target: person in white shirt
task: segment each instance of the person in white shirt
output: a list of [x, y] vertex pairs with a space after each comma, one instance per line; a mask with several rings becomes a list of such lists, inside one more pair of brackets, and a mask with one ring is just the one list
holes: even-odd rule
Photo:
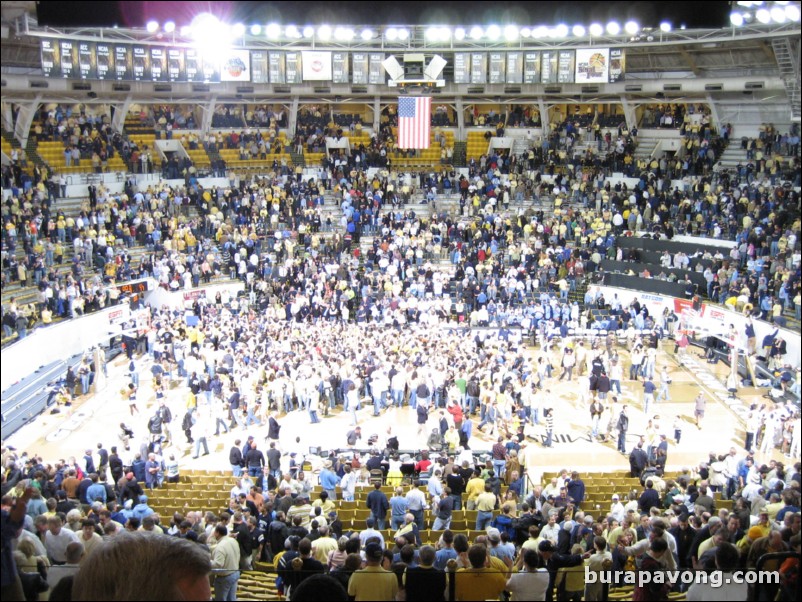
[[614, 494], [612, 497], [612, 501], [610, 511], [610, 515], [614, 518], [620, 523], [624, 520], [625, 512], [624, 505], [620, 501], [618, 494]]
[[517, 566], [518, 572], [512, 574], [506, 583], [506, 590], [510, 592], [512, 601], [544, 601], [549, 583], [549, 574], [547, 570], [537, 568], [539, 558], [537, 552], [531, 549], [525, 549], [519, 556]]

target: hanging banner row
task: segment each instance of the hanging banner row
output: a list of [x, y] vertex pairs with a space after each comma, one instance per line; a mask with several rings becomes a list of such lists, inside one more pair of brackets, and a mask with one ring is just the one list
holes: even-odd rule
[[[297, 84], [310, 81], [324, 81], [362, 85], [387, 83], [383, 64], [385, 53], [325, 51], [286, 51], [234, 49], [210, 52], [197, 48], [182, 47], [178, 48], [144, 45], [43, 39], [40, 44], [43, 75], [47, 77], [75, 79], [168, 82], [240, 82], [286, 84]], [[593, 49], [520, 51], [512, 52], [459, 52], [452, 55], [453, 78], [446, 78], [458, 84], [612, 83], [623, 80], [625, 70], [624, 49]]]

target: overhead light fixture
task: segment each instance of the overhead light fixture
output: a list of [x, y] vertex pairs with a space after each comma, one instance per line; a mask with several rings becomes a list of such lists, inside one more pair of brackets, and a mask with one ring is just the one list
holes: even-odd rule
[[315, 29], [311, 26], [305, 26], [303, 30], [303, 36], [306, 38], [313, 38]]
[[261, 34], [262, 28], [260, 24], [253, 24], [250, 28], [250, 34], [253, 36], [257, 36]]
[[532, 37], [536, 39], [541, 39], [547, 37], [549, 33], [549, 29], [545, 26], [542, 25], [535, 28], [532, 33]]
[[494, 24], [489, 26], [487, 30], [486, 34], [489, 39], [493, 41], [498, 40], [501, 34], [501, 30], [499, 26]]
[[409, 31], [405, 28], [402, 28], [398, 30], [398, 39], [403, 41], [409, 38]]
[[[285, 33], [286, 37], [296, 39], [301, 38], [303, 34], [302, 34], [297, 26], [290, 24], [285, 29]], [[280, 34], [281, 27], [277, 24], [275, 30], [271, 30], [269, 25], [267, 30], [268, 37], [273, 37], [278, 38]], [[314, 34], [314, 30], [312, 28], [308, 28], [310, 29], [309, 36], [310, 37]]]
[[504, 36], [506, 40], [511, 42], [516, 40], [519, 34], [519, 30], [517, 26], [513, 25], [507, 25], [504, 29]]
[[785, 8], [785, 12], [787, 19], [793, 22], [797, 22], [800, 21], [800, 7], [796, 5], [792, 4], [788, 4]]
[[370, 40], [374, 37], [374, 33], [372, 30], [368, 29], [363, 29], [360, 35], [361, 39], [365, 41], [369, 41]]
[[246, 26], [242, 23], [237, 23], [231, 27], [232, 34], [238, 39], [244, 35], [246, 31]]
[[353, 38], [355, 34], [353, 29], [346, 27], [337, 27], [334, 31], [334, 36], [336, 40], [341, 41], [349, 41]]
[[459, 27], [454, 30], [454, 38], [459, 41], [464, 40], [466, 36], [466, 31], [463, 27]]
[[190, 37], [192, 34], [192, 30], [191, 26], [187, 25], [185, 25], [180, 28], [180, 35], [183, 37]]
[[769, 10], [763, 8], [756, 11], [756, 17], [758, 21], [763, 24], [768, 24], [771, 20], [771, 14]]
[[738, 27], [742, 26], [744, 23], [744, 17], [742, 13], [736, 12], [730, 13], [730, 22], [733, 26]]
[[159, 28], [159, 24], [156, 20], [152, 20], [147, 22], [146, 26], [146, 30], [150, 33], [155, 33]]
[[530, 28], [528, 27], [525, 27], [521, 28], [520, 33], [521, 37], [526, 38], [532, 37], [531, 36], [532, 32]]
[[326, 25], [323, 25], [318, 28], [317, 32], [317, 36], [322, 40], [326, 41], [330, 40], [332, 34], [332, 30], [330, 26]]
[[398, 37], [398, 32], [396, 28], [390, 27], [392, 28], [388, 28], [385, 32], [385, 38], [390, 41], [395, 41]]
[[573, 26], [572, 31], [572, 32], [575, 37], [584, 37], [586, 33], [586, 29], [583, 25], [579, 24]]
[[599, 23], [592, 23], [589, 27], [589, 31], [592, 36], [597, 37], [602, 35], [604, 31], [603, 26]]
[[450, 27], [443, 27], [439, 28], [438, 33], [440, 41], [447, 42], [451, 37], [452, 33]]
[[670, 22], [665, 21], [660, 23], [660, 30], [663, 32], [670, 32], [672, 28], [672, 26]]
[[630, 35], [635, 35], [639, 31], [640, 27], [638, 23], [634, 21], [630, 20], [631, 21], [627, 21], [624, 27], [625, 32]]
[[784, 8], [780, 6], [775, 6], [771, 8], [770, 12], [772, 20], [778, 23], [784, 23], [786, 20], [786, 14]]
[[174, 21], [168, 21], [163, 25], [163, 30], [167, 33], [171, 33], [175, 31], [176, 25]]
[[427, 41], [433, 42], [439, 39], [439, 33], [437, 27], [429, 27], [425, 33], [425, 37]]
[[568, 36], [569, 30], [567, 24], [560, 24], [554, 28], [554, 33], [557, 38], [564, 38]]
[[615, 36], [620, 33], [621, 28], [618, 22], [614, 21], [610, 21], [606, 26], [606, 30], [609, 35]]
[[478, 26], [473, 26], [470, 31], [470, 35], [471, 39], [477, 40], [483, 37], [484, 33], [484, 32], [482, 28]]

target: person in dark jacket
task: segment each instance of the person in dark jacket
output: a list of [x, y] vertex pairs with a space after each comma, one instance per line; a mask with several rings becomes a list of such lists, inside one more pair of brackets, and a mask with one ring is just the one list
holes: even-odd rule
[[644, 444], [640, 441], [631, 453], [629, 458], [632, 477], [639, 478], [647, 464], [648, 460], [647, 453], [642, 448]]
[[574, 501], [575, 507], [579, 508], [585, 497], [585, 484], [580, 478], [578, 472], [574, 471], [571, 475], [571, 479], [566, 486], [568, 494]]
[[645, 489], [641, 495], [638, 503], [640, 511], [643, 514], [649, 515], [651, 508], [654, 507], [660, 508], [660, 498], [658, 492], [653, 487], [653, 482], [650, 480], [646, 480]]
[[[583, 555], [575, 554], [570, 555], [557, 553], [554, 544], [548, 540], [540, 541], [538, 551], [546, 567], [549, 574], [549, 585], [546, 594], [545, 602], [552, 602], [554, 587], [557, 575], [560, 568], [567, 568], [580, 565], [583, 561]], [[591, 553], [587, 552], [584, 556], [589, 557]]]
[[242, 474], [242, 469], [244, 464], [242, 452], [240, 448], [241, 440], [237, 438], [231, 448], [229, 454], [229, 461], [232, 471], [233, 477], [240, 477]]
[[389, 502], [385, 493], [381, 491], [381, 483], [374, 483], [374, 490], [367, 496], [366, 505], [369, 508], [379, 530], [384, 530], [386, 515], [389, 509]]

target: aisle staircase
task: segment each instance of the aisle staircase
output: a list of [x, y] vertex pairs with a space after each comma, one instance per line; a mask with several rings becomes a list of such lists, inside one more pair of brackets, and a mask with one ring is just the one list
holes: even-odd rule
[[772, 39], [771, 43], [788, 98], [791, 104], [792, 120], [798, 122], [802, 114], [800, 90], [801, 81], [799, 60], [800, 42], [798, 37], [780, 37]]

